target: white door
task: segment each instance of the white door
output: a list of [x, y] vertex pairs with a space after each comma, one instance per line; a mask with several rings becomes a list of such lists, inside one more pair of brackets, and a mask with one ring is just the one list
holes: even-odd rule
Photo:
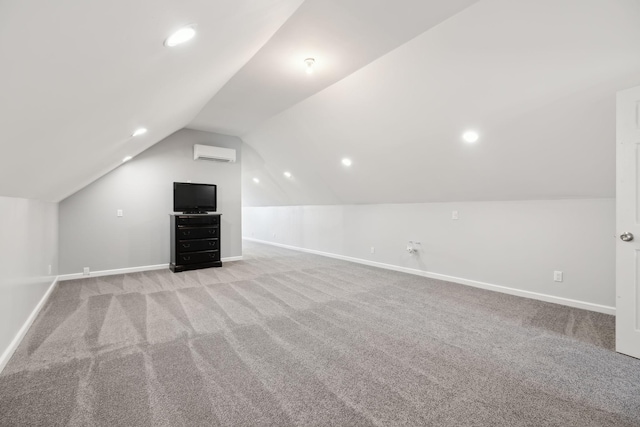
[[616, 245], [616, 350], [621, 353], [640, 358], [640, 87], [617, 92], [617, 145], [616, 226], [618, 236]]

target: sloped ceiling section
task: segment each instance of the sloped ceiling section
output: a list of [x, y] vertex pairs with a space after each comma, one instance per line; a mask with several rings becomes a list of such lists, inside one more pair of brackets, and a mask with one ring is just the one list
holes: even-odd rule
[[[247, 144], [243, 165], [243, 197], [245, 206], [453, 201], [613, 197], [615, 189], [615, 91], [640, 84], [640, 3], [636, 0], [482, 0], [317, 94], [266, 121], [242, 138]], [[466, 129], [477, 129], [481, 138], [474, 144], [463, 143], [461, 136]], [[339, 160], [349, 156], [354, 164], [346, 169]], [[282, 175], [285, 170], [292, 173], [290, 180]]]
[[[298, 7], [303, 0], [227, 0], [188, 2], [161, 0], [115, 0], [92, 2], [80, 0], [43, 1], [31, 0], [5, 0], [0, 3], [0, 57], [2, 61], [0, 85], [0, 139], [2, 146], [0, 161], [0, 195], [58, 201], [81, 188], [118, 165], [125, 156], [137, 154], [190, 122], [212, 96], [259, 50]], [[197, 24], [197, 37], [185, 45], [170, 49], [163, 46], [164, 38], [186, 24]], [[132, 139], [131, 134], [138, 126], [150, 129], [146, 135]]]
[[[252, 130], [263, 121], [325, 88], [474, 3], [476, 0], [306, 0], [258, 53], [221, 89], [188, 126], [195, 129], [240, 136]], [[315, 71], [311, 76], [304, 73], [306, 58], [315, 58]]]

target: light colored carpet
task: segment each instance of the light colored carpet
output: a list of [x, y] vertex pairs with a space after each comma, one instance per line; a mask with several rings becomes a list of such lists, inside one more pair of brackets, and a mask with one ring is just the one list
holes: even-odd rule
[[613, 352], [614, 318], [609, 316], [247, 242], [244, 261], [226, 263], [220, 268], [173, 274], [167, 270], [61, 282], [0, 378], [0, 422], [1, 426], [116, 425], [332, 426], [640, 426], [640, 361]]

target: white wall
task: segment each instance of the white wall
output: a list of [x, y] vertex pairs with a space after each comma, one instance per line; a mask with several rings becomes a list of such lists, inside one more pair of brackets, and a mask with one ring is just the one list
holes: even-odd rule
[[58, 224], [58, 204], [18, 198], [0, 197], [0, 371], [6, 361], [7, 349], [53, 282], [57, 270]]
[[[80, 273], [85, 266], [95, 271], [169, 264], [170, 248], [169, 214], [173, 212], [173, 182], [211, 183], [217, 185], [218, 211], [221, 215], [221, 257], [241, 256], [241, 140], [235, 137], [184, 129], [173, 134], [116, 169], [64, 200], [60, 204], [60, 270], [62, 274]], [[225, 163], [193, 159], [193, 144], [213, 145], [237, 150], [237, 163]], [[117, 209], [123, 209], [123, 217], [116, 217]]]
[[[243, 207], [243, 233], [245, 237], [367, 260], [537, 293], [611, 307], [615, 307], [615, 199], [602, 199], [399, 204], [308, 206]], [[405, 249], [409, 240], [422, 242], [417, 256], [410, 256]], [[558, 283], [553, 281], [553, 270], [564, 271], [564, 282]], [[459, 220], [451, 220], [452, 210], [459, 211]], [[369, 253], [373, 245], [375, 254]]]

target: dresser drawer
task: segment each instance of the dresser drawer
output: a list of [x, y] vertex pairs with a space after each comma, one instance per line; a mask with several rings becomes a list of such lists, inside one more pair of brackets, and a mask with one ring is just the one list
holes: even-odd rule
[[177, 259], [177, 264], [190, 264], [211, 262], [220, 260], [220, 255], [219, 251], [202, 251], [198, 252], [194, 252], [178, 254]]
[[178, 240], [203, 239], [208, 238], [219, 238], [219, 227], [178, 227], [176, 232]]
[[192, 252], [199, 251], [215, 250], [219, 250], [219, 239], [201, 239], [199, 240], [186, 240], [178, 241], [177, 245], [177, 249], [178, 253]]
[[176, 218], [176, 221], [179, 226], [200, 225], [219, 225], [220, 217], [216, 215], [214, 216], [180, 216]]
[[170, 260], [169, 267], [171, 271], [175, 273], [203, 268], [222, 267], [221, 254], [221, 214], [188, 214], [170, 214]]

